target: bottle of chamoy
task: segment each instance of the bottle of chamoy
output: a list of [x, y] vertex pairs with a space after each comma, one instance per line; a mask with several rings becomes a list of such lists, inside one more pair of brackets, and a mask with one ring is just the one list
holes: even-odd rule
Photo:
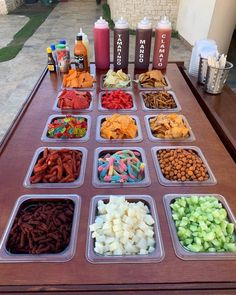
[[170, 46], [171, 34], [172, 29], [171, 28], [171, 23], [165, 15], [157, 24], [155, 32], [155, 41], [153, 59], [153, 68], [156, 69], [160, 69], [158, 70], [164, 69], [167, 67], [169, 51]]
[[101, 70], [105, 70], [109, 69], [110, 65], [110, 47], [109, 28], [107, 20], [106, 22], [101, 16], [100, 19], [95, 22], [94, 29], [94, 44], [95, 62], [96, 68]]

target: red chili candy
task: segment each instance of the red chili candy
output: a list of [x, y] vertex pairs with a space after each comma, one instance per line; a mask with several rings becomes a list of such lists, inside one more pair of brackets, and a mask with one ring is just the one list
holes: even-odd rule
[[133, 107], [133, 101], [132, 96], [128, 93], [124, 91], [120, 90], [115, 90], [110, 92], [106, 91], [107, 92], [103, 95], [102, 96], [101, 101], [102, 107], [109, 109], [129, 109]]

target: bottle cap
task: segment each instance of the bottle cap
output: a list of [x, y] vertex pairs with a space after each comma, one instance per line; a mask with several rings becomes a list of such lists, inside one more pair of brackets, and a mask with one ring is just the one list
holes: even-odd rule
[[150, 21], [145, 17], [138, 23], [138, 24], [137, 28], [140, 29], [152, 29], [152, 25]]
[[66, 45], [64, 44], [57, 44], [56, 47], [58, 49], [65, 49], [66, 47]]
[[115, 23], [115, 28], [120, 29], [127, 29], [129, 26], [128, 21], [126, 20], [122, 17], [120, 17]]
[[55, 52], [56, 48], [55, 44], [51, 44], [50, 46], [53, 52], [54, 50]]
[[82, 35], [77, 35], [76, 39], [80, 41], [82, 41], [83, 37]]
[[52, 51], [51, 47], [47, 47], [47, 53], [52, 53]]
[[61, 39], [60, 41], [59, 39], [59, 44], [65, 44], [66, 46], [66, 40], [65, 39]]
[[103, 29], [108, 28], [108, 22], [106, 20], [102, 18], [102, 16], [100, 16], [100, 17], [95, 23], [95, 28], [98, 28]]
[[171, 30], [171, 23], [168, 18], [167, 16], [163, 16], [161, 20], [157, 23], [156, 28], [170, 28]]

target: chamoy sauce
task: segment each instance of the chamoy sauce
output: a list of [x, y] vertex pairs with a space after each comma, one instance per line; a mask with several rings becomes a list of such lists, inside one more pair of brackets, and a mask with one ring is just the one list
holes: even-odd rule
[[121, 69], [126, 69], [128, 66], [129, 46], [129, 26], [127, 21], [121, 17], [115, 22], [114, 35], [114, 68], [118, 70]]
[[161, 70], [166, 68], [168, 61], [169, 50], [170, 46], [171, 34], [172, 29], [171, 28], [171, 23], [165, 15], [157, 24], [155, 32], [155, 43], [154, 47], [153, 64], [153, 68]]
[[150, 50], [151, 46], [152, 30], [152, 26], [150, 21], [146, 18], [145, 18], [139, 22], [137, 27], [136, 34], [135, 58], [135, 69], [145, 70], [148, 69], [150, 60]]
[[109, 31], [108, 22], [106, 22], [101, 16], [100, 19], [95, 22], [94, 29], [94, 42], [95, 62], [96, 68], [101, 70], [105, 70], [109, 69], [110, 65], [110, 46]]

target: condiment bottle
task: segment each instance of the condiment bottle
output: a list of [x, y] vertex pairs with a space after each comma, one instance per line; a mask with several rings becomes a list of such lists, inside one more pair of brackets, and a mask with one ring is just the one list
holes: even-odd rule
[[129, 26], [127, 21], [121, 17], [115, 22], [114, 35], [114, 68], [117, 69], [125, 69], [128, 67], [129, 47]]
[[52, 52], [52, 50], [49, 46], [47, 49], [48, 59], [47, 63], [47, 67], [50, 72], [56, 72], [56, 63], [53, 57]]
[[145, 17], [144, 19], [139, 22], [137, 27], [136, 34], [135, 58], [135, 69], [148, 69], [150, 60], [150, 50], [151, 46], [152, 30], [152, 26], [150, 21]]
[[56, 52], [56, 45], [52, 43], [50, 46], [52, 50], [52, 54], [56, 64], [57, 67], [58, 65], [58, 64]]
[[97, 69], [105, 70], [109, 69], [110, 65], [110, 44], [109, 31], [108, 22], [106, 22], [101, 16], [100, 19], [95, 22], [94, 29], [94, 44], [95, 60], [95, 64]]
[[168, 61], [169, 48], [170, 48], [171, 33], [172, 29], [171, 28], [171, 23], [165, 15], [157, 24], [155, 32], [155, 42], [153, 60], [153, 68], [156, 69], [165, 69], [167, 65]]
[[[76, 35], [79, 36], [81, 35], [82, 37], [82, 41], [85, 46], [87, 50], [87, 54], [88, 68], [90, 64], [90, 50], [89, 41], [87, 36], [82, 30], [82, 28], [80, 28], [80, 32]], [[77, 40], [76, 41], [77, 43]]]
[[58, 63], [58, 66], [60, 70], [60, 72], [64, 73], [68, 72], [70, 65], [70, 60], [68, 59], [68, 55], [66, 47], [64, 44], [59, 44], [57, 45], [56, 46], [56, 51]]
[[65, 39], [61, 39], [60, 41], [59, 39], [59, 44], [62, 44], [66, 46], [66, 48], [69, 61], [70, 59], [70, 49], [68, 45], [66, 40]]
[[77, 37], [77, 42], [74, 48], [74, 56], [76, 69], [77, 69], [82, 72], [83, 71], [88, 71], [88, 65], [87, 54], [87, 50], [85, 46], [82, 41], [82, 36], [80, 35], [78, 36]]

